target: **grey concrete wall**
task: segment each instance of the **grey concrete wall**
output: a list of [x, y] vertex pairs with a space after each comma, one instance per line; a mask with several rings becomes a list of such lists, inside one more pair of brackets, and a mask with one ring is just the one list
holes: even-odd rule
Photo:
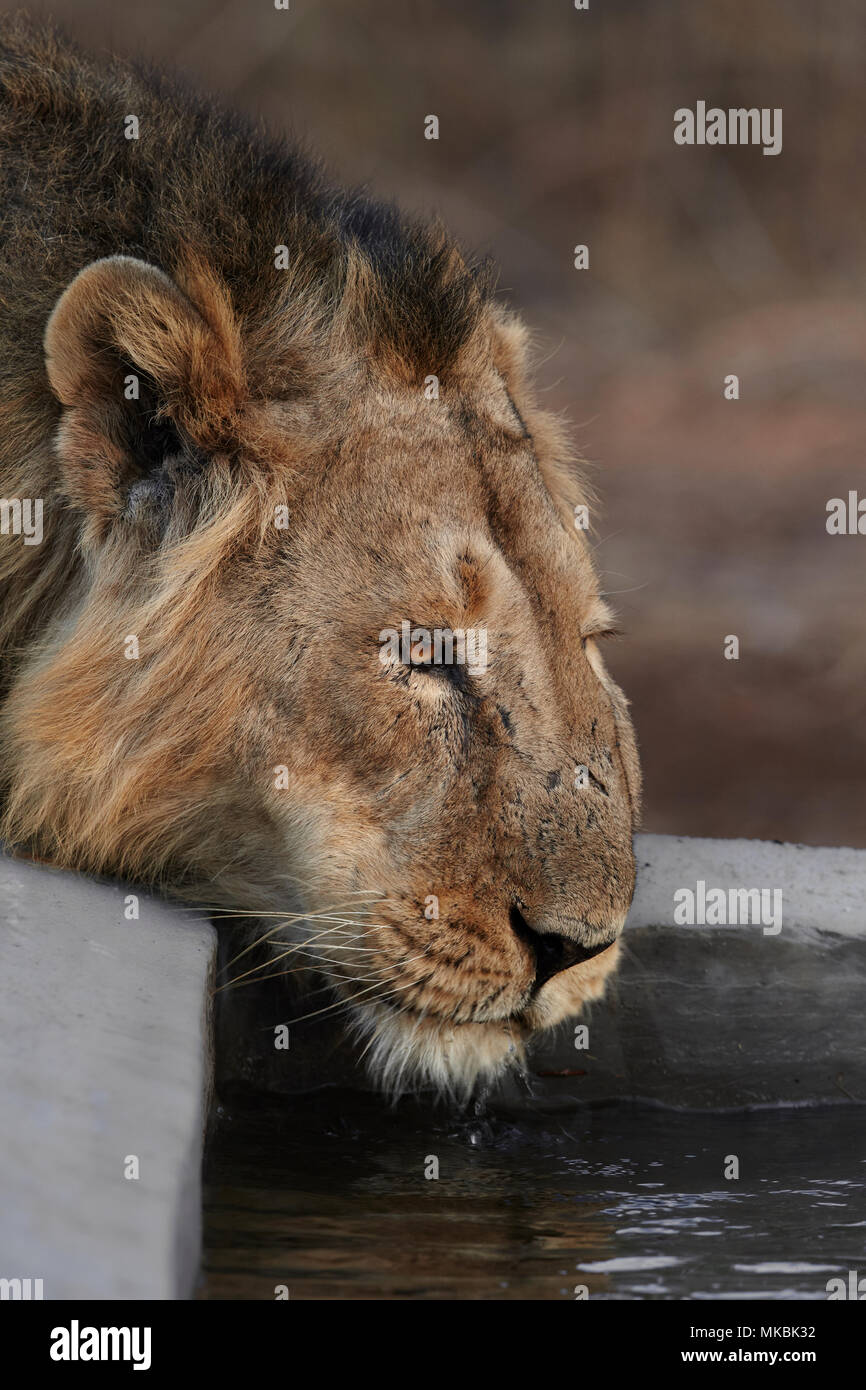
[[[42, 1279], [44, 1298], [178, 1298], [191, 1294], [198, 1270], [200, 1237], [200, 1171], [210, 1063], [208, 988], [215, 956], [215, 932], [208, 923], [141, 895], [138, 921], [126, 918], [123, 889], [0, 857], [0, 1278]], [[139, 1178], [125, 1177], [131, 1155], [138, 1159]]]

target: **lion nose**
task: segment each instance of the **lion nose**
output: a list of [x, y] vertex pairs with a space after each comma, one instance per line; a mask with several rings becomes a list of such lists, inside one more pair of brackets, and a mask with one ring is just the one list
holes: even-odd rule
[[591, 946], [587, 946], [571, 937], [550, 931], [540, 932], [533, 929], [516, 906], [511, 908], [510, 919], [512, 930], [530, 949], [534, 956], [536, 971], [533, 989], [537, 991], [551, 978], [579, 963], [587, 961], [607, 950], [616, 940], [617, 932]]

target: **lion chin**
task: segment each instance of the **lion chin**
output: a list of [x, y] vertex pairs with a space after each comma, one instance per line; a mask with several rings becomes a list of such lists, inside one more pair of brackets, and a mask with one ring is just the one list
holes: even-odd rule
[[536, 1038], [579, 1013], [583, 1006], [602, 997], [619, 958], [620, 944], [618, 940], [599, 957], [570, 969], [547, 983], [520, 1014], [492, 1021], [460, 1023], [391, 1010], [380, 1004], [355, 1007], [350, 1032], [362, 1046], [365, 1068], [378, 1089], [394, 1101], [407, 1092], [435, 1091], [440, 1098], [464, 1105], [479, 1092], [488, 1090], [510, 1072], [526, 1072], [528, 1046]]

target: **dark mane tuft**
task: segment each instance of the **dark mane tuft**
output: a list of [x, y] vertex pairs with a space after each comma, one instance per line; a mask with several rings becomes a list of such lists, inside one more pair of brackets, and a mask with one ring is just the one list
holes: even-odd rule
[[[280, 375], [272, 348], [287, 341], [275, 321], [295, 293], [304, 297], [306, 314], [325, 334], [338, 309], [354, 258], [365, 267], [354, 309], [364, 352], [398, 358], [411, 376], [443, 372], [471, 335], [493, 284], [489, 266], [468, 266], [442, 228], [403, 217], [393, 206], [329, 187], [316, 163], [303, 153], [149, 67], [108, 59], [98, 63], [83, 56], [54, 29], [17, 16], [0, 21], [0, 232], [5, 248], [0, 278], [3, 354], [0, 371], [8, 383], [30, 373], [43, 380], [39, 358], [42, 330], [54, 301], [81, 267], [100, 257], [122, 253], [147, 260], [176, 277], [192, 259], [222, 281], [251, 339], [271, 347], [271, 359], [262, 371], [270, 384]], [[292, 261], [290, 276], [274, 267], [274, 247], [286, 245]], [[124, 139], [124, 119], [139, 116], [140, 139]]]

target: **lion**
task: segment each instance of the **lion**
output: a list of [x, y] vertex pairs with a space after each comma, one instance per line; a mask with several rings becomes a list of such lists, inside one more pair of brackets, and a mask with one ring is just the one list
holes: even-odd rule
[[639, 811], [640, 765], [626, 700], [604, 666], [599, 643], [615, 629], [576, 510], [592, 503], [563, 426], [534, 401], [527, 329], [497, 297], [491, 266], [466, 258], [446, 231], [358, 193], [333, 188], [309, 158], [159, 75], [116, 60], [90, 61], [56, 32], [16, 18], [0, 25], [0, 145], [2, 152], [0, 487], [8, 520], [28, 501], [45, 517], [40, 543], [8, 524], [0, 540], [0, 835], [18, 851], [82, 873], [122, 878], [213, 910], [260, 918], [311, 996], [325, 990], [385, 1091], [425, 1087], [460, 1097], [522, 1062], [528, 1042], [602, 995], [636, 881], [632, 837]]

